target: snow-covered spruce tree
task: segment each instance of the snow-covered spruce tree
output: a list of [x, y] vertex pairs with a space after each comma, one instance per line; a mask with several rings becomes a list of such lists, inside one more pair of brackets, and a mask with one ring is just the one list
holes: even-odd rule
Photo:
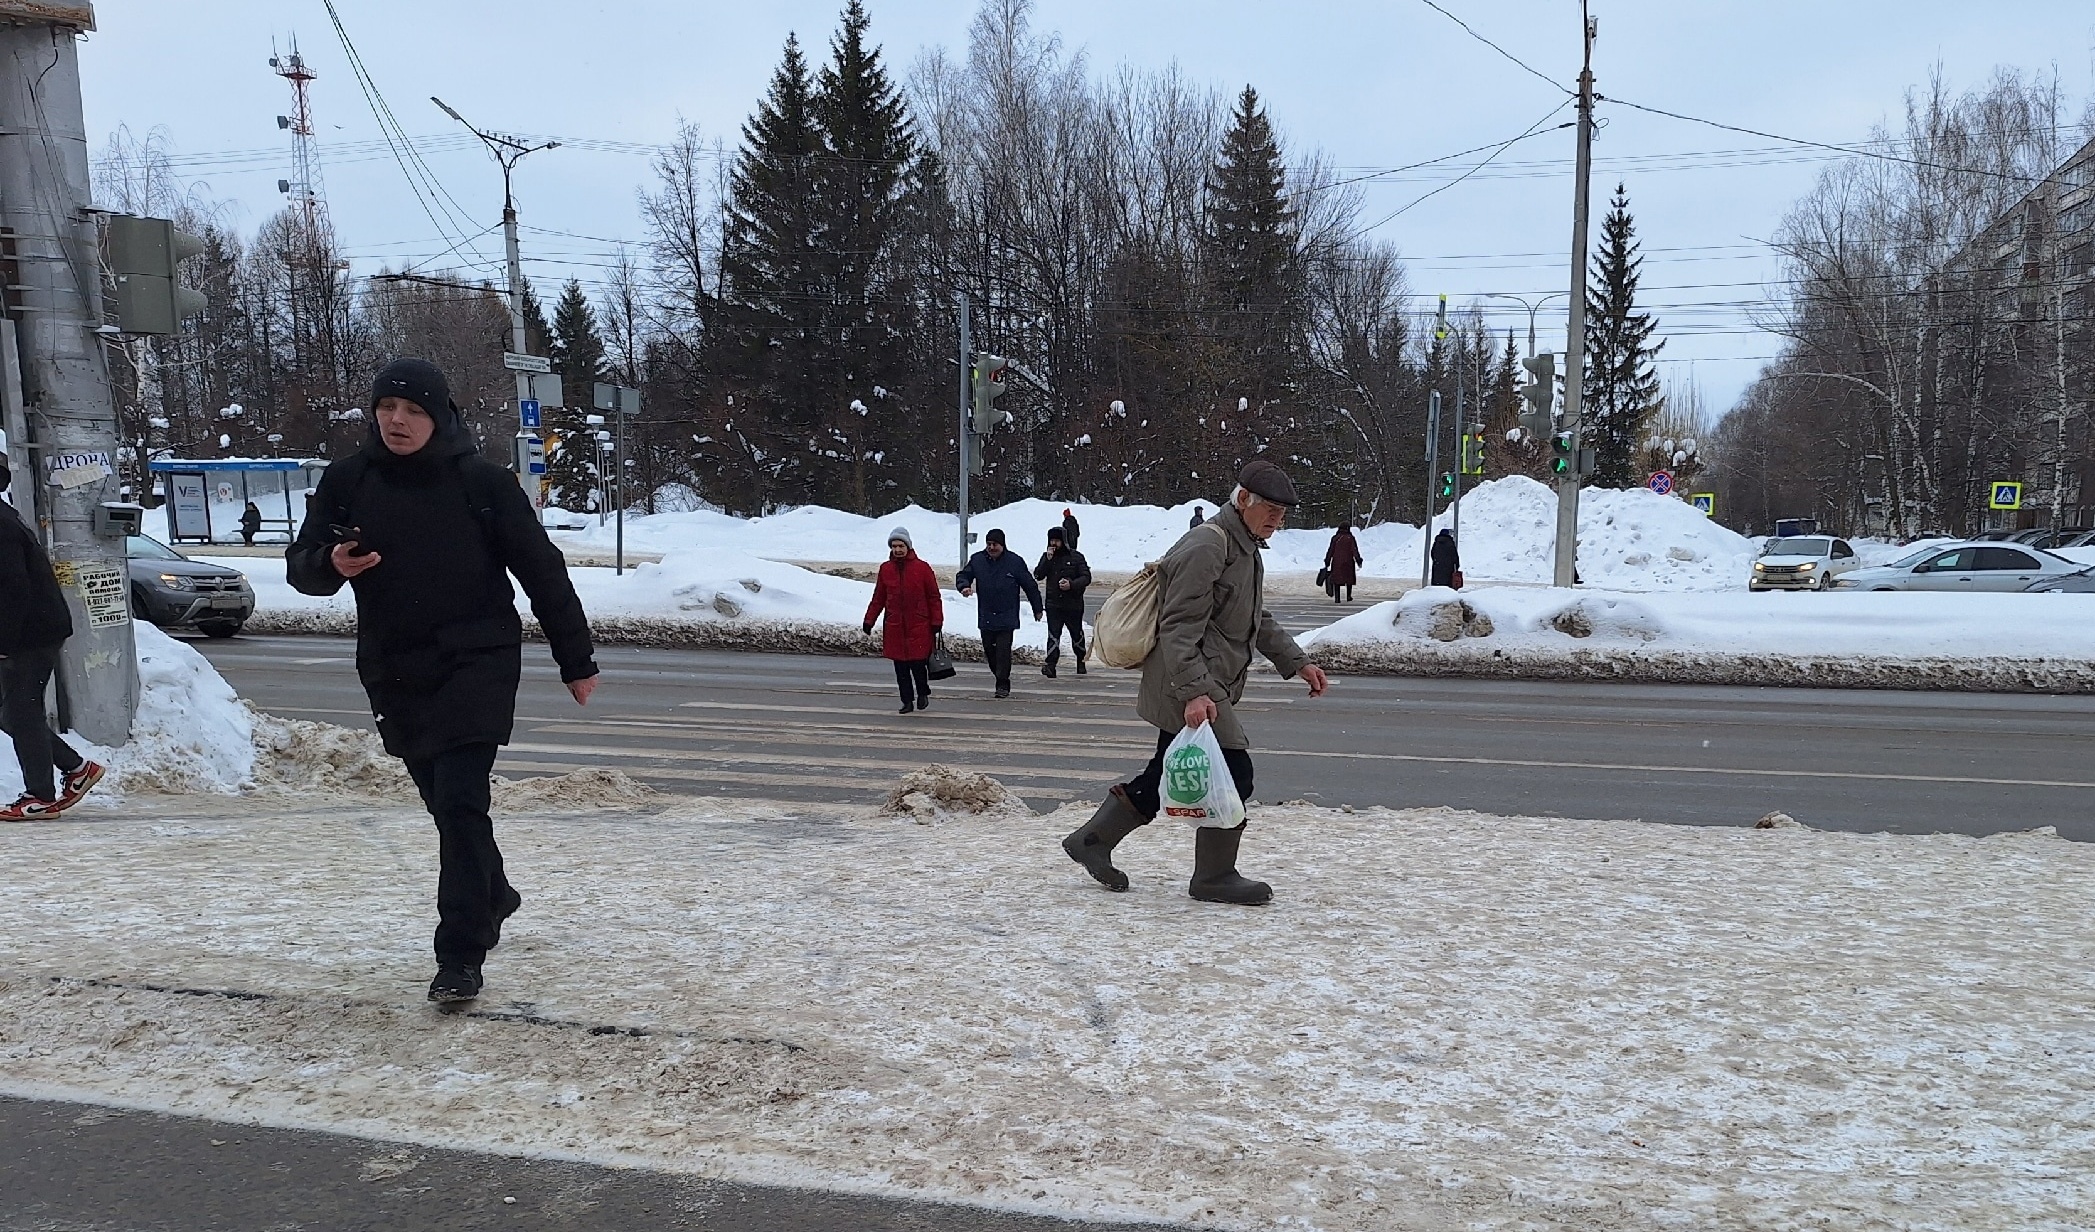
[[720, 305], [705, 339], [705, 368], [717, 377], [723, 393], [719, 428], [701, 433], [701, 472], [710, 467], [718, 489], [707, 495], [729, 508], [757, 509], [773, 503], [806, 501], [830, 489], [846, 458], [825, 427], [825, 409], [844, 397], [823, 336], [831, 291], [825, 280], [827, 236], [820, 231], [823, 144], [814, 112], [813, 85], [797, 39], [789, 36], [769, 90], [743, 128], [743, 143], [731, 171], [719, 272]]
[[555, 371], [561, 378], [566, 407], [546, 409], [545, 426], [561, 443], [547, 460], [547, 478], [552, 488], [552, 502], [573, 512], [592, 509], [592, 496], [599, 488], [596, 442], [585, 420], [593, 404], [593, 384], [606, 378], [605, 348], [598, 332], [595, 316], [578, 280], [570, 279], [555, 306], [548, 349]]
[[1582, 385], [1583, 444], [1594, 449], [1596, 469], [1588, 481], [1598, 486], [1622, 488], [1637, 486], [1646, 476], [1636, 473], [1650, 424], [1663, 400], [1654, 361], [1664, 342], [1650, 342], [1657, 321], [1649, 314], [1636, 311], [1635, 303], [1642, 262], [1625, 188], [1619, 183], [1602, 226], [1600, 249], [1593, 259], [1586, 293], [1585, 362]]
[[831, 47], [831, 58], [818, 75], [809, 105], [825, 151], [817, 161], [814, 230], [828, 320], [820, 335], [824, 362], [836, 380], [813, 415], [824, 464], [818, 467], [824, 499], [866, 513], [889, 508], [906, 461], [904, 447], [918, 436], [904, 414], [918, 328], [907, 243], [917, 145], [906, 106], [881, 61], [880, 50], [866, 41], [869, 20], [860, 0], [849, 0]]

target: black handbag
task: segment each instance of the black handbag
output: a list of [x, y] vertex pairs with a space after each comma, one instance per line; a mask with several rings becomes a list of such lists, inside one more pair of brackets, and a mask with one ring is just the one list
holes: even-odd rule
[[931, 680], [942, 680], [954, 677], [958, 673], [953, 660], [946, 648], [942, 634], [935, 638], [934, 645], [927, 661], [927, 677]]
[[1316, 576], [1315, 583], [1319, 588], [1325, 587], [1328, 583], [1330, 579], [1331, 573], [1329, 566], [1325, 566], [1321, 568]]

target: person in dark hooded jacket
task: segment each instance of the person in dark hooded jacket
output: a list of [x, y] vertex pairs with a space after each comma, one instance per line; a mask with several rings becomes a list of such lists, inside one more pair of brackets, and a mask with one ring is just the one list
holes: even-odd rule
[[[105, 767], [84, 758], [48, 724], [44, 699], [64, 642], [73, 634], [71, 612], [39, 537], [8, 503], [0, 499], [0, 726], [11, 738], [25, 789], [17, 800], [0, 807], [0, 821], [29, 821], [54, 816], [79, 801], [102, 777]], [[11, 477], [4, 450], [0, 450], [0, 492], [8, 487]]]
[[1456, 585], [1455, 578], [1461, 567], [1457, 544], [1451, 530], [1443, 528], [1437, 534], [1430, 548], [1430, 585], [1440, 587], [1451, 587]]
[[552, 545], [514, 474], [481, 458], [440, 370], [422, 359], [399, 359], [386, 366], [373, 381], [371, 437], [360, 452], [329, 466], [309, 504], [307, 520], [287, 554], [287, 578], [300, 592], [329, 596], [349, 582], [357, 602], [357, 667], [387, 752], [403, 760], [441, 836], [435, 977], [429, 999], [442, 1002], [469, 1001], [481, 992], [481, 964], [522, 899], [507, 880], [490, 818], [491, 770], [499, 747], [510, 740], [521, 673], [522, 631], [509, 576], [521, 582], [571, 695], [585, 706], [599, 679], [588, 624], [559, 550]]

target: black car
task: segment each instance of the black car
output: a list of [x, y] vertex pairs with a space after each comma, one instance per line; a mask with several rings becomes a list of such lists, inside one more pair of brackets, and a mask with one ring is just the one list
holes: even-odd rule
[[127, 560], [134, 616], [158, 626], [172, 628], [192, 627], [210, 637], [230, 637], [239, 632], [255, 608], [255, 595], [245, 576], [237, 570], [190, 559], [149, 537], [135, 534], [127, 538]]

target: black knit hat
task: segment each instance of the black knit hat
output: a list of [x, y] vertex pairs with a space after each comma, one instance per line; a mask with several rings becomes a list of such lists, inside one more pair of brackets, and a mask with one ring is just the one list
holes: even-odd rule
[[443, 424], [454, 409], [445, 375], [433, 364], [420, 358], [399, 358], [386, 365], [375, 377], [371, 397], [371, 406], [374, 411], [380, 401], [388, 397], [399, 397], [413, 402], [432, 418]]
[[1065, 534], [1060, 526], [1050, 527], [1047, 533], [1047, 537], [1050, 541], [1061, 542], [1065, 541]]
[[1238, 478], [1238, 485], [1260, 498], [1284, 507], [1293, 507], [1300, 502], [1295, 486], [1283, 470], [1270, 461], [1260, 458], [1252, 461], [1243, 468]]
[[1001, 529], [991, 529], [985, 536], [986, 543], [1002, 545], [1006, 543], [1005, 532]]

